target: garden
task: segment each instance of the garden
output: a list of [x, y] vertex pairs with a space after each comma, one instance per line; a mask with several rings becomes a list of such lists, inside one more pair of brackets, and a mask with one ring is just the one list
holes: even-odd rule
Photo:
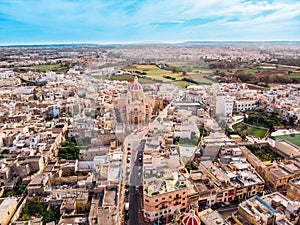
[[253, 154], [263, 162], [269, 161], [271, 162], [275, 161], [279, 161], [283, 159], [283, 157], [282, 157], [276, 153], [268, 146], [260, 146], [262, 147], [251, 145], [247, 145], [249, 146], [246, 146]]

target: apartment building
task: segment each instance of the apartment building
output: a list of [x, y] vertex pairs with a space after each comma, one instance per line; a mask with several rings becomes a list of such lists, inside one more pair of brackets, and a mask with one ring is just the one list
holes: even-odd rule
[[243, 157], [241, 149], [238, 147], [227, 147], [229, 146], [221, 148], [219, 155], [215, 162], [209, 161], [202, 161], [199, 166], [199, 170], [201, 171], [201, 175], [198, 175], [198, 179], [195, 178], [195, 172], [192, 172], [190, 176], [194, 181], [200, 191], [199, 194], [199, 201], [201, 205], [211, 205], [217, 202], [230, 202], [238, 200], [242, 200], [253, 196], [262, 194], [264, 187], [264, 180], [255, 170], [247, 160]]
[[263, 176], [266, 181], [266, 184], [274, 191], [285, 192], [287, 188], [289, 181], [290, 180], [300, 175], [300, 167], [296, 164], [295, 164], [291, 162], [287, 163], [275, 164], [274, 165], [264, 168], [262, 176]]
[[245, 201], [238, 206], [238, 214], [247, 222], [255, 225], [262, 224], [270, 225], [273, 224], [280, 225], [284, 224], [288, 225], [297, 224], [299, 223], [300, 213], [299, 215], [300, 203], [297, 201], [292, 201], [278, 192], [277, 192], [261, 197], [255, 196]]
[[188, 206], [188, 190], [186, 184], [186, 178], [176, 169], [165, 169], [159, 170], [156, 168], [144, 168], [143, 187], [143, 196], [144, 216], [146, 220], [151, 221], [169, 215], [173, 215], [180, 212], [184, 211]]
[[234, 103], [234, 112], [239, 113], [239, 112], [252, 111], [256, 109], [257, 107], [257, 101], [255, 100], [243, 99], [245, 100], [240, 99], [242, 100], [235, 100]]
[[229, 117], [231, 117], [233, 112], [234, 102], [235, 97], [228, 95], [218, 95], [216, 96], [216, 100], [215, 113], [218, 115], [223, 115]]
[[292, 200], [296, 200], [300, 201], [300, 177], [296, 177], [296, 178], [289, 180], [288, 184], [287, 185], [287, 190], [286, 194], [287, 198], [291, 199]]

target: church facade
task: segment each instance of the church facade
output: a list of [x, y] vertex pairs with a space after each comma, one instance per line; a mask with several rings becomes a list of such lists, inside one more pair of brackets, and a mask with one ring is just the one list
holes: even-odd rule
[[128, 92], [120, 95], [116, 102], [118, 111], [119, 111], [120, 117], [121, 122], [123, 122], [134, 125], [142, 125], [150, 121], [152, 117], [152, 113], [155, 103], [155, 98], [152, 96], [147, 96], [144, 94], [142, 85], [138, 81], [138, 77], [134, 77], [134, 82], [129, 85]]

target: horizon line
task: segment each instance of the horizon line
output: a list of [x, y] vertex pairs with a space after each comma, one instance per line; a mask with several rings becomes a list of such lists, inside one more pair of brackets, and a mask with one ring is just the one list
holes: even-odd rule
[[38, 46], [65, 45], [133, 45], [138, 44], [136, 45], [143, 44], [172, 44], [176, 45], [177, 44], [181, 44], [191, 42], [197, 42], [202, 43], [200, 42], [222, 43], [235, 42], [244, 43], [249, 42], [253, 43], [276, 42], [300, 42], [300, 38], [299, 40], [196, 40], [174, 41], [150, 41], [152, 40], [146, 41], [128, 41], [97, 42], [84, 42], [86, 41], [78, 42], [77, 41], [71, 42], [47, 42], [25, 43], [15, 43], [1, 44], [0, 42], [0, 47], [21, 46], [30, 46], [34, 45]]

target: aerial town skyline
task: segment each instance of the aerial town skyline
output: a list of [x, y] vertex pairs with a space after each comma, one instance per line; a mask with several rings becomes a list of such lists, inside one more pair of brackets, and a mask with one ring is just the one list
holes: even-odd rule
[[0, 225], [251, 225], [300, 225], [300, 0], [124, 0], [0, 0]]
[[4, 225], [116, 225], [171, 225], [264, 224], [300, 224], [300, 137], [300, 45], [296, 42], [288, 43], [276, 42], [267, 44], [253, 43], [186, 45], [150, 45], [112, 46], [86, 45], [13, 46], [0, 48], [0, 222]]

